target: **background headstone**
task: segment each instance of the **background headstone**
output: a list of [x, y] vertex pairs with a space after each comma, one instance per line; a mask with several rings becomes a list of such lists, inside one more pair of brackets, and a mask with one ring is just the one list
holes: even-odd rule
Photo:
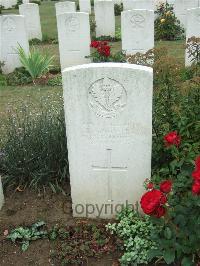
[[1, 177], [0, 175], [0, 211], [4, 203], [4, 197], [2, 184]]
[[31, 1], [27, 0], [22, 0], [22, 3], [25, 4], [29, 3]]
[[85, 12], [91, 14], [91, 4], [90, 0], [79, 0], [79, 4], [80, 10], [81, 12]]
[[68, 12], [76, 12], [76, 7], [75, 2], [65, 1], [63, 2], [59, 2], [55, 4], [56, 12], [56, 16], [60, 14], [62, 14]]
[[21, 66], [21, 63], [19, 59], [18, 53], [16, 50], [19, 46], [20, 45], [24, 50], [27, 54], [29, 51], [29, 46], [27, 32], [26, 34], [25, 20], [24, 16], [18, 15], [2, 15], [0, 18], [0, 61], [5, 63], [5, 64], [2, 69], [5, 74], [12, 72], [16, 68]]
[[186, 29], [187, 19], [187, 9], [196, 8], [197, 8], [199, 4], [199, 0], [175, 0], [174, 5], [174, 11], [176, 16], [180, 21], [182, 26]]
[[3, 9], [7, 9], [12, 8], [13, 4], [13, 1], [11, 0], [2, 0], [1, 3], [1, 5], [5, 8]]
[[82, 64], [90, 62], [90, 59], [84, 57], [91, 55], [90, 54], [90, 33], [89, 14], [81, 12], [74, 12], [68, 13], [61, 14], [57, 16], [57, 22], [58, 34], [59, 46], [60, 56], [61, 68], [63, 69], [70, 66]]
[[[87, 216], [86, 207], [90, 204], [90, 217], [110, 218], [114, 216], [117, 208], [124, 204], [133, 204], [140, 199], [143, 192], [143, 181], [151, 176], [151, 150], [152, 128], [152, 99], [153, 73], [151, 68], [131, 64], [111, 63], [98, 63], [68, 68], [63, 71], [64, 99], [66, 126], [66, 132], [68, 140], [68, 144], [71, 190], [74, 216]], [[106, 203], [110, 206], [106, 212], [105, 207]], [[98, 214], [98, 209], [102, 208], [102, 213]]]
[[19, 6], [19, 11], [20, 15], [24, 15], [26, 28], [28, 34], [28, 38], [29, 40], [37, 38], [37, 39], [42, 40], [42, 36], [41, 25], [40, 20], [39, 7], [37, 4], [33, 3], [29, 3], [27, 4], [23, 4]]
[[123, 9], [126, 10], [141, 9], [154, 10], [154, 4], [153, 0], [123, 0]]
[[[200, 38], [200, 7], [198, 8], [196, 8], [187, 10], [187, 20], [186, 37], [186, 43], [188, 39], [194, 36], [198, 38]], [[185, 61], [186, 66], [190, 66], [192, 64], [191, 57], [189, 59], [189, 56], [186, 48], [186, 52]]]
[[108, 36], [115, 37], [115, 20], [114, 7], [114, 3], [113, 1], [99, 0], [101, 1], [96, 1], [94, 4], [95, 15], [96, 27], [96, 37], [104, 36]]
[[154, 12], [151, 10], [129, 10], [127, 11], [123, 11], [121, 15], [121, 20], [122, 42], [122, 50], [126, 52], [127, 55], [134, 54], [138, 52], [143, 53], [147, 52], [148, 50], [153, 48], [154, 46]]

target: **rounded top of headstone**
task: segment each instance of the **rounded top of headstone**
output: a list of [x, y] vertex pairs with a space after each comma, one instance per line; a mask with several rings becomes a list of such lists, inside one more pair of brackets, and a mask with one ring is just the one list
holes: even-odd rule
[[117, 68], [130, 69], [144, 71], [151, 73], [153, 72], [153, 69], [150, 67], [133, 64], [123, 63], [89, 63], [91, 64], [87, 64], [79, 65], [71, 67], [66, 68], [61, 72], [64, 74], [71, 71], [75, 71], [80, 69], [84, 69], [101, 68]]

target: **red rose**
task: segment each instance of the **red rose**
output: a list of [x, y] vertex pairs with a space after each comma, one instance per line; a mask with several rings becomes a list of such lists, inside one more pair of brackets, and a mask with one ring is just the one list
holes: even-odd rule
[[166, 197], [161, 191], [157, 190], [154, 189], [154, 190], [149, 191], [144, 194], [141, 199], [140, 203], [143, 210], [145, 214], [152, 215], [158, 217], [159, 215], [159, 217], [163, 216], [165, 212], [163, 211], [164, 210], [159, 208], [164, 206], [161, 206], [167, 202], [167, 198]]
[[99, 41], [92, 41], [90, 46], [94, 48], [98, 48], [99, 44], [100, 44]]
[[200, 195], [200, 182], [195, 182], [192, 187], [192, 190], [193, 194]]
[[171, 191], [172, 187], [172, 182], [169, 180], [165, 180], [167, 181], [163, 181], [160, 185], [160, 190], [164, 193], [169, 193]]
[[200, 170], [200, 156], [198, 156], [195, 161], [196, 170]]
[[200, 181], [200, 169], [193, 171], [192, 176], [196, 181]]
[[110, 55], [110, 46], [105, 46], [104, 49], [104, 55], [107, 57], [111, 56]]
[[147, 189], [153, 189], [154, 188], [154, 184], [150, 182], [150, 183], [147, 184]]
[[161, 207], [157, 208], [154, 214], [155, 217], [159, 218], [165, 215], [166, 211], [166, 210], [163, 206], [159, 206]]
[[165, 145], [168, 147], [172, 145], [174, 145], [178, 147], [179, 146], [181, 142], [181, 137], [176, 133], [178, 132], [174, 131], [172, 132], [171, 132], [164, 136]]

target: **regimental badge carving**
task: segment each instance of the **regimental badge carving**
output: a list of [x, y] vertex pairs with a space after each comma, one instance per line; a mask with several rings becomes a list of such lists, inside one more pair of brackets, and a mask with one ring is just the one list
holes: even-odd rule
[[15, 22], [13, 19], [9, 18], [5, 18], [3, 22], [3, 29], [6, 31], [10, 32], [15, 30], [16, 29]]
[[69, 31], [74, 32], [78, 31], [80, 27], [80, 23], [78, 18], [74, 16], [72, 16], [67, 19], [66, 20], [65, 25], [66, 23], [66, 27]]
[[133, 14], [135, 15], [131, 16], [130, 21], [133, 28], [144, 28], [144, 26], [145, 18], [140, 14]]
[[96, 115], [107, 118], [111, 118], [114, 117], [123, 110], [126, 105], [127, 101], [127, 94], [125, 88], [117, 81], [113, 79], [109, 78], [105, 77], [107, 78], [103, 78], [96, 81], [90, 86], [88, 94], [88, 100], [90, 108], [96, 113]]

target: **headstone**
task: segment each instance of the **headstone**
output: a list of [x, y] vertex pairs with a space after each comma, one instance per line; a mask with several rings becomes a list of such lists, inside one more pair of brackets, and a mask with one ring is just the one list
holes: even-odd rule
[[59, 44], [60, 58], [61, 68], [63, 69], [67, 67], [82, 64], [89, 63], [91, 60], [85, 57], [90, 55], [90, 33], [89, 14], [81, 12], [73, 12], [71, 13], [65, 13], [57, 16], [57, 20], [58, 36]]
[[2, 184], [1, 177], [0, 175], [0, 211], [4, 203], [4, 197]]
[[23, 5], [24, 4], [27, 4], [31, 1], [27, 0], [22, 0]]
[[[196, 8], [187, 10], [187, 20], [186, 37], [186, 43], [188, 39], [194, 36], [195, 37], [200, 38], [200, 7], [198, 8]], [[186, 48], [185, 64], [186, 66], [190, 66], [192, 64], [192, 60], [191, 56], [190, 58], [187, 50]]]
[[15, 6], [17, 5], [17, 0], [12, 0], [12, 5]]
[[123, 7], [124, 11], [129, 10], [137, 9], [141, 9], [154, 10], [154, 4], [153, 0], [123, 0]]
[[176, 17], [180, 20], [182, 27], [184, 27], [186, 30], [187, 18], [187, 9], [196, 8], [199, 6], [199, 0], [175, 0], [174, 5], [174, 10]]
[[129, 204], [135, 204], [140, 198], [143, 192], [143, 181], [151, 176], [151, 150], [152, 128], [152, 86], [153, 73], [151, 68], [131, 64], [111, 63], [97, 63], [69, 68], [63, 71], [64, 99], [66, 127], [66, 132], [68, 140], [68, 144], [70, 175], [73, 214], [75, 217], [108, 218], [112, 218], [116, 212]]
[[4, 15], [0, 16], [0, 44], [1, 42], [0, 51], [0, 61], [6, 63], [3, 67], [3, 72], [6, 74], [12, 72], [16, 68], [21, 66], [17, 50], [16, 50], [19, 46], [20, 45], [24, 50], [27, 54], [29, 51], [29, 46], [28, 39], [25, 26], [25, 20], [24, 16], [18, 15]]
[[3, 9], [8, 9], [12, 8], [13, 5], [13, 1], [11, 0], [2, 0], [1, 3], [1, 5], [5, 8]]
[[19, 11], [20, 15], [24, 15], [25, 19], [25, 23], [28, 35], [28, 38], [29, 40], [37, 38], [36, 39], [42, 40], [42, 36], [41, 25], [40, 20], [39, 7], [37, 4], [33, 3], [28, 3], [30, 4], [23, 4], [19, 6]]
[[91, 4], [90, 0], [79, 0], [79, 4], [80, 10], [81, 12], [85, 12], [91, 14]]
[[56, 12], [56, 16], [67, 12], [76, 12], [76, 7], [75, 2], [67, 1], [62, 1], [64, 2], [59, 2], [55, 4]]
[[137, 53], [138, 52], [142, 53], [146, 53], [148, 50], [153, 48], [154, 46], [154, 12], [151, 10], [130, 10], [126, 11], [123, 11], [121, 15], [121, 20], [122, 42], [122, 50], [126, 52], [127, 55], [132, 55]]
[[108, 36], [115, 37], [115, 20], [114, 7], [114, 3], [113, 1], [109, 1], [104, 0], [100, 1], [96, 1], [94, 4], [95, 13], [96, 29], [96, 37], [104, 36]]

